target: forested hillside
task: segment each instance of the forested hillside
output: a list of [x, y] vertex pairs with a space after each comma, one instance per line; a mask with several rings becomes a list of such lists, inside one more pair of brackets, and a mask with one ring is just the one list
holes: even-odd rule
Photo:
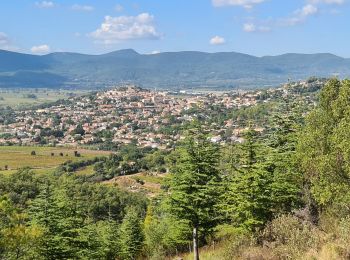
[[94, 89], [104, 87], [109, 87], [126, 83], [139, 85], [146, 88], [181, 89], [193, 88], [230, 89], [236, 88], [245, 89], [252, 89], [264, 86], [276, 86], [289, 80], [300, 80], [311, 76], [326, 77], [337, 75], [344, 77], [350, 77], [350, 60], [327, 53], [313, 54], [288, 54], [273, 56], [258, 57], [240, 53], [230, 52], [209, 53], [192, 51], [176, 52], [166, 52], [152, 55], [140, 54], [133, 50], [127, 49], [100, 55], [87, 55], [75, 53], [54, 53], [42, 56], [23, 54], [0, 50], [0, 87], [15, 87], [24, 88], [29, 87], [84, 88]]
[[[350, 222], [349, 218], [350, 186], [350, 133], [350, 80], [331, 79], [321, 90], [316, 107], [306, 114], [295, 104], [286, 101], [268, 115], [271, 121], [268, 131], [262, 134], [249, 127], [243, 136], [244, 142], [235, 142], [221, 146], [209, 140], [207, 132], [196, 119], [186, 130], [186, 138], [177, 144], [170, 153], [154, 155], [140, 157], [147, 167], [161, 172], [168, 171], [157, 195], [149, 198], [137, 192], [131, 192], [102, 181], [115, 174], [116, 166], [128, 156], [128, 150], [124, 151], [123, 158], [116, 155], [97, 161], [94, 177], [75, 173], [67, 169], [65, 164], [52, 173], [36, 173], [26, 168], [12, 174], [0, 175], [0, 259], [172, 259], [176, 257], [200, 259], [348, 259], [350, 250]], [[137, 156], [137, 150], [129, 150], [130, 154]]]

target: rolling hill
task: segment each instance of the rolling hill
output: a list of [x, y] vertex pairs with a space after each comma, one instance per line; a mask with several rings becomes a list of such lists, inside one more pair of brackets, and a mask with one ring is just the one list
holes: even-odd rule
[[240, 88], [253, 88], [276, 85], [286, 82], [289, 78], [293, 80], [305, 79], [311, 76], [326, 77], [337, 75], [342, 78], [350, 76], [350, 60], [330, 54], [287, 54], [276, 56], [269, 56], [259, 57], [233, 52], [209, 53], [191, 51], [177, 52], [166, 52], [152, 55], [140, 54], [133, 50], [127, 49], [100, 55], [89, 55], [74, 53], [53, 53], [41, 56], [18, 53], [0, 50], [0, 87], [39, 87], [96, 88], [117, 85], [123, 83], [133, 83], [148, 88], [165, 88], [169, 89], [188, 88], [215, 88], [219, 89]]

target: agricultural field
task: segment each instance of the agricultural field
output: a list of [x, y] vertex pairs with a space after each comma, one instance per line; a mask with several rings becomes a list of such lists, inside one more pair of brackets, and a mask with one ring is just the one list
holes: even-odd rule
[[19, 108], [29, 106], [42, 104], [56, 101], [59, 99], [66, 99], [73, 96], [77, 96], [82, 95], [88, 93], [88, 91], [80, 90], [72, 90], [50, 89], [14, 89], [0, 88], [0, 107], [9, 106], [13, 108]]
[[[63, 163], [70, 160], [73, 161], [77, 161], [91, 159], [98, 156], [105, 156], [109, 155], [109, 152], [71, 148], [67, 147], [62, 148], [58, 147], [36, 147], [14, 146], [0, 146], [0, 173], [8, 172], [9, 173], [13, 172], [19, 169], [19, 168], [28, 167], [40, 172], [54, 170], [58, 166]], [[80, 157], [76, 157], [73, 152], [76, 151], [80, 154]], [[30, 154], [34, 151], [35, 155]]]

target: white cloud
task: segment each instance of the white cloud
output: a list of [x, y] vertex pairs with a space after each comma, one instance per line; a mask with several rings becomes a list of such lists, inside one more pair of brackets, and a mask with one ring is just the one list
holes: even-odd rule
[[55, 3], [51, 1], [43, 1], [39, 2], [36, 2], [35, 5], [39, 8], [51, 8], [55, 7]]
[[318, 12], [318, 8], [316, 6], [309, 4], [307, 5], [305, 5], [302, 9], [297, 12], [300, 16], [309, 16], [317, 13]]
[[[291, 13], [289, 16], [276, 18], [271, 18], [264, 20], [255, 20], [255, 18], [250, 18], [247, 23], [243, 24], [243, 30], [246, 32], [266, 32], [270, 31], [274, 28], [283, 27], [293, 26], [304, 23], [311, 17], [323, 12], [322, 11], [325, 7], [325, 5], [340, 5], [344, 4], [348, 0], [306, 0], [306, 4], [300, 8]], [[213, 0], [211, 1], [224, 2], [232, 2], [244, 4], [244, 3], [249, 1], [239, 0], [235, 1], [231, 0]], [[333, 8], [331, 11], [335, 12]]]
[[3, 32], [0, 32], [0, 49], [4, 50], [13, 51], [18, 51], [19, 49], [18, 47], [14, 46], [11, 40], [8, 36], [8, 35]]
[[4, 46], [8, 46], [10, 44], [10, 40], [9, 38], [5, 33], [1, 32], [0, 33], [0, 47], [3, 48]]
[[262, 3], [267, 0], [212, 0], [212, 4], [216, 7], [231, 6], [241, 6], [245, 8], [249, 9], [253, 7], [258, 4]]
[[264, 20], [249, 22], [243, 24], [243, 31], [248, 32], [268, 32], [272, 30], [272, 28], [284, 27], [293, 26], [300, 24], [304, 22], [311, 16], [313, 16], [319, 13], [319, 9], [317, 5], [310, 4], [306, 4], [301, 8], [294, 11], [290, 16], [273, 19]]
[[243, 26], [243, 30], [246, 32], [255, 32], [256, 30], [256, 25], [252, 23], [245, 23]]
[[114, 9], [118, 12], [122, 12], [124, 9], [124, 8], [121, 4], [117, 4]]
[[222, 37], [218, 36], [214, 36], [214, 37], [209, 40], [211, 41], [209, 41], [211, 45], [220, 45], [225, 43], [225, 39]]
[[271, 28], [267, 26], [259, 25], [254, 24], [256, 23], [246, 23], [244, 24], [243, 25], [243, 31], [248, 32], [267, 32], [271, 31]]
[[121, 41], [129, 40], [142, 39], [156, 39], [160, 38], [160, 34], [158, 33], [154, 24], [154, 16], [147, 13], [142, 13], [136, 16], [122, 16], [116, 17], [106, 16], [104, 21], [98, 29], [88, 35], [94, 38], [99, 42], [103, 42], [105, 44], [110, 44], [117, 43]]
[[317, 6], [310, 4], [308, 4], [302, 7], [302, 8], [295, 11], [292, 16], [285, 18], [280, 19], [279, 23], [280, 23], [281, 26], [292, 26], [305, 22], [308, 17], [317, 14], [319, 10]]
[[74, 4], [71, 8], [72, 10], [79, 11], [87, 11], [85, 12], [93, 11], [94, 9], [94, 7], [93, 6], [85, 5]]
[[34, 46], [31, 48], [31, 52], [35, 54], [46, 54], [50, 52], [51, 51], [49, 46], [45, 44], [42, 45]]
[[309, 0], [307, 1], [311, 4], [336, 4], [341, 5], [345, 3], [345, 0]]

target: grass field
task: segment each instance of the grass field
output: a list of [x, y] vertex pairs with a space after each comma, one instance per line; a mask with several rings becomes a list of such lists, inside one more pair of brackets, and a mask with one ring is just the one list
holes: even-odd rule
[[[79, 90], [79, 91], [48, 89], [10, 89], [0, 88], [0, 106], [9, 106], [15, 108], [24, 107], [30, 105], [37, 105], [49, 102], [53, 102], [59, 99], [66, 99], [73, 95], [79, 95], [86, 94], [88, 91]], [[35, 95], [36, 98], [31, 98], [27, 95]]]
[[[36, 147], [14, 146], [0, 146], [0, 172], [8, 172], [10, 173], [24, 167], [28, 167], [42, 171], [52, 170], [56, 167], [65, 162], [69, 160], [74, 161], [84, 160], [93, 158], [99, 156], [108, 155], [109, 152], [89, 150], [71, 148], [49, 147]], [[81, 155], [81, 157], [74, 157], [74, 151], [78, 151]], [[31, 155], [31, 151], [35, 151], [36, 155]], [[4, 170], [6, 165], [7, 165], [8, 171]], [[63, 156], [58, 155], [63, 152]], [[52, 157], [51, 153], [55, 154]]]
[[77, 170], [76, 173], [78, 175], [83, 175], [88, 176], [93, 174], [94, 172], [94, 165], [91, 165], [87, 166]]

